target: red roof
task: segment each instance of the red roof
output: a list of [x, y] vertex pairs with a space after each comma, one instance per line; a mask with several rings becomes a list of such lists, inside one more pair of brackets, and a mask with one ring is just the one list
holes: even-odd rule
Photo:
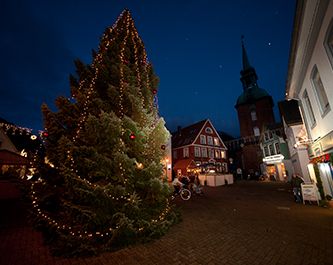
[[14, 152], [12, 152], [8, 150], [3, 149], [1, 150], [0, 151], [0, 165], [27, 165], [29, 164], [29, 160], [27, 158], [20, 155]]
[[184, 159], [177, 161], [175, 165], [174, 166], [175, 169], [184, 168], [184, 169], [187, 168], [195, 168], [196, 166], [195, 162], [191, 159]]
[[184, 128], [172, 134], [172, 147], [175, 148], [182, 146], [188, 145], [193, 143], [203, 127], [207, 121], [207, 119], [206, 119], [199, 122]]

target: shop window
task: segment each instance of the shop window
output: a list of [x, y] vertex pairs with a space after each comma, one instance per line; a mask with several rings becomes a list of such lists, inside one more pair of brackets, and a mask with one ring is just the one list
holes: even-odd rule
[[319, 72], [317, 66], [315, 65], [312, 71], [312, 73], [311, 78], [314, 90], [317, 100], [320, 110], [322, 116], [323, 116], [330, 110], [330, 106], [328, 100]]

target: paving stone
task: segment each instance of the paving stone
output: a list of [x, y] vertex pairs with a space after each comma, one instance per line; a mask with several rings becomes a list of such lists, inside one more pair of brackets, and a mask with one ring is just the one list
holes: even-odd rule
[[28, 207], [20, 197], [18, 190], [9, 182], [0, 181], [0, 265], [118, 265], [149, 265], [162, 264], [200, 265], [214, 264], [237, 265], [333, 265], [333, 209], [323, 208], [313, 205], [306, 205], [294, 203], [288, 184], [273, 182], [238, 182], [227, 187], [205, 187], [205, 196], [195, 197], [185, 203], [178, 198], [174, 201], [181, 209], [183, 221], [172, 227], [164, 237], [146, 244], [133, 246], [110, 253], [104, 253], [97, 257], [79, 258], [66, 259], [52, 256], [47, 246], [43, 245], [43, 240], [41, 234], [33, 229], [27, 220]]

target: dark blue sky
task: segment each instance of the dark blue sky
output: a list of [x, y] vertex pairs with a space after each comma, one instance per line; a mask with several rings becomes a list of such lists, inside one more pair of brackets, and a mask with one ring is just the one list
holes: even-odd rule
[[241, 67], [241, 35], [245, 35], [245, 44], [251, 65], [255, 67], [259, 78], [258, 85], [272, 95], [275, 102], [283, 99], [288, 62], [289, 50], [295, 2], [290, 0], [251, 1], [245, 0], [226, 1], [222, 0], [163, 0], [159, 1], [145, 0], [102, 0], [80, 1], [70, 0], [46, 1], [2, 0], [0, 4], [0, 58], [0, 117], [24, 127], [43, 129], [40, 107], [44, 101], [54, 110], [54, 99], [60, 95], [69, 96], [69, 87], [68, 76], [75, 71], [73, 60], [79, 58], [87, 63], [91, 63], [91, 50], [97, 48], [100, 38], [106, 27], [113, 25], [115, 21], [124, 8], [129, 8], [147, 51], [148, 57], [160, 79], [159, 94], [158, 92], [160, 112], [166, 121], [169, 129], [174, 130], [178, 125], [185, 126], [206, 118], [210, 119], [218, 130], [223, 130], [235, 136], [240, 135], [237, 114], [234, 106], [238, 97], [242, 92], [242, 86], [239, 80]]

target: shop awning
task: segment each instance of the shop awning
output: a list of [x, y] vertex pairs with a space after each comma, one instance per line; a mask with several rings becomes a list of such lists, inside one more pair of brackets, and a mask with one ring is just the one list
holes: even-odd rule
[[27, 165], [29, 164], [29, 160], [27, 158], [20, 155], [14, 152], [12, 152], [8, 150], [3, 149], [1, 150], [0, 151], [0, 165]]

